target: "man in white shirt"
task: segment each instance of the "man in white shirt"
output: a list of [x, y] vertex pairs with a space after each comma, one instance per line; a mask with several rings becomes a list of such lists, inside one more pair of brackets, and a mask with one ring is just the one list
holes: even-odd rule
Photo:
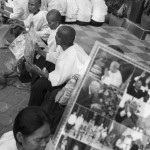
[[29, 0], [28, 5], [28, 7], [30, 14], [27, 19], [23, 21], [24, 24], [26, 28], [30, 28], [31, 23], [33, 22], [35, 31], [36, 31], [37, 35], [43, 39], [45, 39], [46, 40], [49, 36], [50, 29], [49, 29], [46, 17], [47, 11], [42, 10], [40, 11], [41, 4], [41, 0]]
[[[28, 16], [29, 15], [28, 6], [28, 1], [30, 0], [13, 0], [11, 4], [13, 6], [11, 6], [13, 11], [12, 13], [4, 10], [1, 8], [0, 9], [0, 13], [1, 13], [10, 18], [13, 19], [25, 20]], [[5, 5], [9, 7], [10, 7], [10, 5], [6, 3]]]
[[51, 72], [49, 73], [45, 71], [41, 71], [36, 67], [32, 64], [28, 63], [26, 63], [26, 68], [31, 72], [36, 73], [44, 78], [40, 78], [32, 85], [31, 89], [31, 93], [30, 98], [29, 105], [36, 105], [40, 106], [44, 98], [46, 92], [48, 91], [52, 91], [53, 89], [64, 85], [73, 75], [78, 74], [83, 75], [86, 68], [88, 64], [90, 58], [80, 46], [76, 44], [74, 44], [74, 41], [76, 33], [74, 29], [72, 27], [68, 26], [62, 26], [58, 29], [55, 39], [56, 37], [56, 43], [62, 47], [63, 52], [59, 55], [55, 64], [55, 69]]
[[104, 76], [102, 76], [102, 80], [101, 78], [102, 83], [109, 85], [112, 85], [118, 88], [121, 86], [122, 82], [122, 77], [121, 73], [119, 69], [120, 65], [118, 62], [114, 61], [110, 64], [110, 68], [108, 72], [108, 70], [106, 70]]

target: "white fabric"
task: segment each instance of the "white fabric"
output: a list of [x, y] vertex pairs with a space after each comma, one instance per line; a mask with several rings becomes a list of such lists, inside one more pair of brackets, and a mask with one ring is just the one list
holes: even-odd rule
[[2, 137], [0, 139], [0, 150], [17, 150], [16, 142], [14, 138], [13, 133], [14, 132], [10, 131], [2, 135]]
[[103, 76], [102, 79], [102, 83], [104, 83], [108, 85], [112, 85], [118, 87], [119, 88], [122, 83], [122, 76], [119, 70], [117, 70], [116, 73], [111, 73], [113, 72], [109, 71], [108, 70], [109, 76]]
[[28, 17], [29, 13], [28, 8], [28, 0], [13, 0], [13, 13], [10, 14], [10, 18], [12, 19], [16, 18], [14, 19], [19, 19], [24, 20]]
[[74, 128], [75, 130], [79, 130], [79, 129], [83, 123], [84, 119], [83, 117], [79, 116], [76, 121], [75, 124]]
[[56, 45], [56, 42], [55, 37], [58, 30], [61, 25], [60, 25], [54, 30], [50, 30], [50, 35], [47, 41], [48, 45], [48, 48], [46, 50], [47, 54], [46, 55], [46, 60], [55, 64], [59, 55], [62, 53], [60, 52], [63, 52], [62, 48], [58, 45]]
[[77, 119], [77, 116], [75, 114], [71, 114], [68, 120], [68, 124], [73, 125], [74, 125]]
[[49, 51], [46, 55], [46, 61], [52, 62], [52, 63], [56, 64], [57, 60], [59, 56], [63, 51], [61, 47], [59, 46], [57, 46], [55, 51]]
[[67, 0], [66, 14], [66, 20], [64, 21], [68, 22], [66, 21], [71, 22], [76, 21], [77, 16], [78, 12], [78, 6], [76, 2], [76, 0]]
[[39, 11], [38, 13], [34, 15], [32, 14], [30, 14], [26, 20], [24, 20], [25, 27], [28, 29], [28, 27], [29, 29], [31, 24], [33, 21], [34, 27], [34, 28], [38, 36], [44, 39], [47, 39], [49, 37], [50, 33], [50, 28], [48, 27], [48, 23], [46, 19], [46, 17], [47, 11]]
[[13, 8], [14, 4], [13, 6], [13, 0], [7, 0], [7, 2], [5, 2], [5, 4], [8, 8], [9, 7]]
[[55, 37], [57, 32], [60, 26], [61, 28], [61, 26], [60, 24], [56, 29], [52, 30], [50, 28], [50, 35], [47, 41], [48, 46], [50, 51], [53, 52], [51, 51], [55, 51], [56, 47], [56, 42]]
[[66, 4], [67, 6], [66, 0], [47, 0], [47, 8], [48, 6], [47, 10], [49, 11], [53, 9], [54, 9], [58, 10], [61, 14], [61, 15], [65, 16], [66, 12]]
[[106, 3], [105, 5], [105, 1], [103, 0], [91, 0], [92, 6], [93, 7], [92, 10], [93, 8], [92, 13], [92, 19], [97, 22], [104, 22], [105, 20], [105, 16], [107, 13], [107, 8], [108, 10]]
[[50, 73], [49, 74], [49, 79], [51, 82], [52, 86], [56, 86], [60, 85], [64, 83], [72, 77], [73, 75], [78, 74], [82, 76], [83, 75], [85, 71], [87, 66], [90, 59], [90, 58], [80, 46], [76, 44], [74, 44], [74, 45], [70, 47], [64, 51], [58, 56], [57, 61], [55, 65], [55, 70]]
[[78, 7], [78, 11], [77, 20], [85, 22], [90, 22], [91, 18], [92, 9], [92, 5], [90, 0], [76, 0]]

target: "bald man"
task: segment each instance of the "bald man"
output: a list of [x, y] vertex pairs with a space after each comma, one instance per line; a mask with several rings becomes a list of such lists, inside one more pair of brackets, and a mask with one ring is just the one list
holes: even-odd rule
[[47, 40], [49, 36], [50, 32], [46, 18], [47, 11], [42, 10], [40, 11], [41, 4], [41, 0], [29, 0], [28, 5], [28, 9], [30, 13], [30, 14], [27, 19], [23, 21], [24, 24], [27, 29], [30, 28], [31, 23], [33, 22], [34, 26], [34, 28], [38, 36], [45, 40]]
[[46, 92], [49, 91], [51, 92], [54, 89], [62, 87], [73, 75], [78, 74], [83, 75], [84, 72], [86, 68], [90, 58], [89, 57], [85, 52], [78, 44], [74, 44], [75, 34], [76, 36], [76, 32], [73, 27], [67, 26], [61, 26], [58, 30], [55, 37], [57, 45], [60, 45], [63, 51], [58, 57], [56, 62], [55, 65], [55, 69], [52, 71], [48, 73], [49, 72], [43, 72], [38, 69], [32, 64], [27, 63], [26, 66], [30, 72], [32, 72], [36, 73], [42, 77], [43, 78], [39, 78], [32, 86], [31, 89], [31, 93], [29, 103], [29, 105], [35, 105], [40, 106], [44, 98]]

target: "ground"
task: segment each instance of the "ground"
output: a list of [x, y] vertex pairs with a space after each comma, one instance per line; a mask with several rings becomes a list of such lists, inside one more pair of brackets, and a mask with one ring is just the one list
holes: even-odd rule
[[[14, 119], [18, 111], [22, 109], [24, 107], [26, 107], [29, 99], [29, 91], [25, 90], [21, 90], [13, 86], [7, 86], [3, 88], [2, 84], [1, 86], [0, 84], [0, 136], [7, 131], [12, 130], [12, 127]], [[7, 49], [0, 49], [0, 72], [8, 70], [5, 64], [9, 61], [12, 56], [9, 50]], [[2, 88], [4, 89], [1, 89]]]

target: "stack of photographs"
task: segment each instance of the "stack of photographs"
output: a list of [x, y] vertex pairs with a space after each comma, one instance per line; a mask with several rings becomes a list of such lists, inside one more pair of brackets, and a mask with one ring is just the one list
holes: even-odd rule
[[56, 150], [150, 150], [150, 73], [147, 67], [141, 65], [127, 57], [122, 53], [116, 50], [97, 42], [92, 50], [94, 55], [93, 56], [86, 73], [81, 82], [80, 87], [77, 91], [74, 105], [70, 107], [70, 113], [66, 113], [64, 119], [65, 120], [61, 125], [60, 132], [58, 132], [57, 139]]

